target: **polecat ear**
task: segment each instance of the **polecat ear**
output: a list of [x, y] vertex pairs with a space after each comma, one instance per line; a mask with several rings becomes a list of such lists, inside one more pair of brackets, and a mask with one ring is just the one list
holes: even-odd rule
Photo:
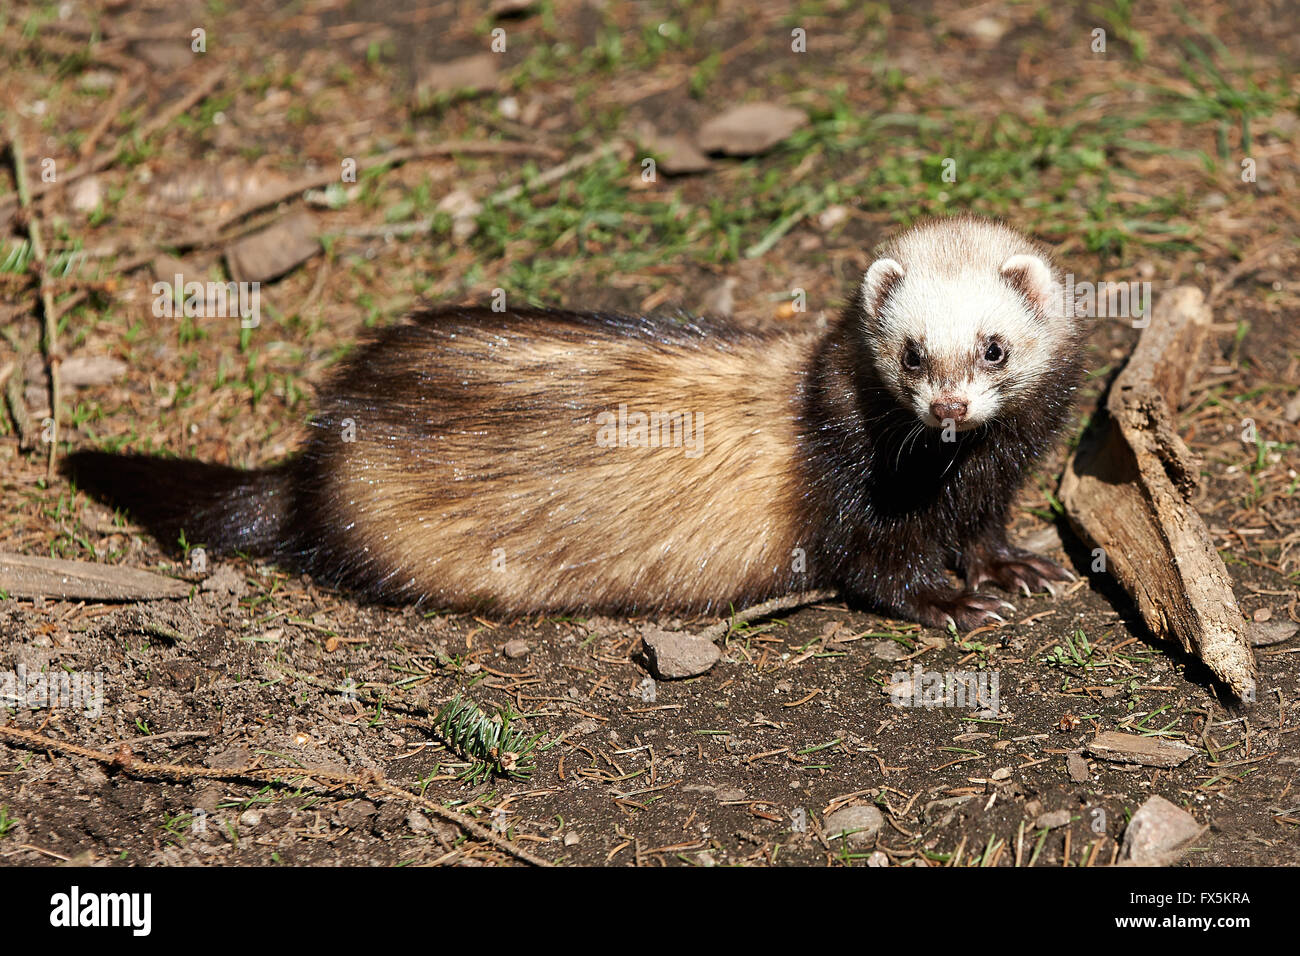
[[1016, 254], [1008, 258], [1000, 268], [1001, 275], [1037, 309], [1046, 314], [1052, 314], [1051, 307], [1054, 283], [1050, 268], [1040, 257], [1028, 254]]
[[872, 263], [864, 277], [862, 285], [863, 304], [868, 315], [874, 316], [889, 294], [905, 274], [902, 265], [892, 258], [881, 258]]

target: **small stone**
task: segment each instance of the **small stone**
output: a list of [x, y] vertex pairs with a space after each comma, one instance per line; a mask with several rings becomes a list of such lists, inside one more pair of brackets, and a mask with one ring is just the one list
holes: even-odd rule
[[701, 149], [709, 153], [716, 152], [734, 156], [750, 156], [759, 154], [771, 148], [808, 123], [808, 116], [801, 110], [769, 103], [751, 103], [725, 112], [705, 123], [698, 132], [697, 141]]
[[517, 639], [507, 642], [502, 649], [504, 656], [511, 659], [517, 659], [525, 657], [529, 655], [531, 650], [530, 646], [526, 641]]
[[563, 840], [563, 845], [569, 847], [577, 845], [580, 841], [580, 836], [577, 832], [569, 830], [565, 834]]
[[702, 314], [725, 318], [731, 316], [734, 310], [734, 290], [739, 281], [734, 277], [728, 277], [705, 293], [701, 306]]
[[867, 650], [871, 656], [882, 660], [895, 661], [907, 656], [909, 652], [898, 642], [891, 639], [882, 639], [869, 644]]
[[1257, 623], [1264, 623], [1270, 620], [1272, 616], [1272, 612], [1270, 608], [1258, 608], [1253, 612], [1252, 617], [1253, 621]]
[[378, 813], [378, 807], [370, 801], [362, 799], [356, 799], [345, 804], [338, 810], [338, 817], [344, 825], [354, 829], [365, 826], [369, 818]]
[[1090, 780], [1090, 773], [1087, 762], [1081, 753], [1075, 752], [1068, 755], [1066, 759], [1067, 772], [1072, 782], [1082, 783]]
[[1071, 813], [1067, 810], [1062, 809], [1045, 813], [1039, 816], [1035, 823], [1036, 828], [1050, 830], [1065, 826], [1069, 824], [1071, 819]]
[[203, 592], [207, 592], [232, 595], [238, 597], [243, 595], [247, 590], [247, 584], [242, 575], [230, 565], [221, 563], [201, 584], [199, 589]]
[[110, 384], [121, 378], [127, 371], [126, 363], [108, 356], [77, 355], [66, 358], [60, 365], [62, 384], [74, 387], [100, 386]]
[[1020, 539], [1016, 542], [1017, 546], [1040, 554], [1058, 553], [1063, 551], [1064, 547], [1058, 528], [1052, 523], [1041, 527]]
[[712, 642], [687, 632], [670, 632], [651, 625], [644, 625], [641, 630], [645, 652], [654, 676], [659, 679], [680, 679], [700, 675], [711, 669], [721, 656], [721, 650]]
[[991, 773], [991, 779], [995, 781], [1004, 781], [1010, 778], [1013, 772], [1008, 768], [1000, 768]]
[[265, 282], [281, 277], [316, 255], [320, 251], [315, 216], [304, 210], [289, 215], [271, 225], [231, 244], [224, 252], [230, 277], [237, 282]]
[[680, 134], [664, 135], [652, 132], [645, 135], [643, 142], [646, 150], [658, 158], [657, 169], [669, 175], [678, 175], [702, 172], [710, 169], [711, 161], [688, 138]]
[[408, 827], [415, 833], [427, 833], [432, 831], [433, 827], [430, 821], [423, 813], [418, 810], [413, 809], [406, 815], [406, 822]]
[[468, 190], [456, 189], [448, 193], [436, 206], [437, 211], [446, 213], [452, 217], [452, 234], [454, 239], [462, 242], [472, 236], [478, 229], [477, 216], [482, 212], [482, 206]]
[[876, 850], [868, 857], [867, 864], [868, 867], [886, 867], [890, 866], [890, 861], [888, 856], [882, 851]]
[[75, 211], [88, 214], [95, 211], [102, 204], [102, 189], [98, 177], [92, 175], [81, 179], [74, 185], [70, 199], [71, 208]]
[[848, 207], [839, 204], [829, 206], [820, 213], [817, 218], [818, 226], [824, 231], [829, 231], [847, 220], [849, 213]]
[[861, 805], [840, 809], [826, 817], [823, 826], [826, 837], [832, 841], [845, 834], [850, 845], [863, 846], [872, 842], [884, 823], [882, 813], [875, 806]]
[[256, 828], [262, 821], [261, 815], [255, 810], [250, 809], [244, 811], [239, 818], [239, 825], [250, 828]]
[[1203, 832], [1203, 828], [1192, 815], [1160, 796], [1153, 796], [1145, 802], [1133, 816], [1124, 834], [1121, 851], [1121, 861], [1128, 865], [1151, 866], [1169, 866], [1181, 857], [1188, 844]]
[[499, 55], [492, 53], [483, 53], [444, 62], [435, 62], [424, 70], [416, 86], [414, 101], [417, 109], [427, 107], [441, 95], [455, 93], [477, 93], [495, 88], [497, 84]]
[[1300, 390], [1286, 403], [1283, 411], [1283, 415], [1287, 422], [1294, 423], [1300, 422]]
[[710, 851], [702, 851], [696, 855], [696, 862], [703, 867], [715, 867], [717, 863]]
[[723, 788], [716, 791], [716, 796], [719, 802], [727, 803], [745, 801], [746, 795], [743, 790], [736, 788]]
[[1269, 646], [1283, 642], [1291, 638], [1300, 630], [1300, 626], [1287, 620], [1280, 620], [1261, 623], [1253, 623], [1247, 626], [1247, 638], [1250, 644], [1255, 647]]

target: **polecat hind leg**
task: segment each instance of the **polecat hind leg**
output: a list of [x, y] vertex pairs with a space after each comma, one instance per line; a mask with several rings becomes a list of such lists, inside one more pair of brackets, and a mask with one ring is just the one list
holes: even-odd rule
[[1014, 592], [1018, 590], [1027, 595], [1035, 591], [1046, 590], [1055, 596], [1056, 590], [1052, 582], [1069, 582], [1077, 579], [1074, 574], [1049, 559], [1028, 550], [1013, 547], [1004, 542], [971, 545], [962, 558], [967, 586], [975, 590], [982, 584], [990, 581], [1008, 591]]
[[917, 592], [909, 597], [903, 610], [910, 617], [924, 624], [946, 630], [951, 625], [959, 631], [967, 631], [986, 624], [995, 623], [1005, 623], [1005, 619], [999, 612], [1005, 610], [1015, 611], [1014, 605], [997, 597], [968, 590], [937, 587]]

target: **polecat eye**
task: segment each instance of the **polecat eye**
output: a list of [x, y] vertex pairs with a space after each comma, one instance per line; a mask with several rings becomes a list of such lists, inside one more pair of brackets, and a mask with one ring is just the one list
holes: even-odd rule
[[994, 341], [989, 343], [984, 354], [984, 360], [987, 364], [996, 366], [1004, 363], [1007, 356], [1007, 350], [1002, 347], [998, 342]]
[[921, 355], [919, 350], [914, 346], [909, 345], [905, 350], [903, 356], [903, 364], [906, 369], [915, 371], [921, 367]]

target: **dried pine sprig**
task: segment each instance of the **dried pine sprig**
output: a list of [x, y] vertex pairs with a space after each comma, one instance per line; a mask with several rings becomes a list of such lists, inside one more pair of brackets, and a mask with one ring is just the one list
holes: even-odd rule
[[531, 754], [542, 734], [529, 737], [511, 726], [511, 721], [521, 716], [508, 710], [497, 710], [490, 716], [482, 712], [475, 702], [459, 695], [441, 708], [435, 719], [435, 730], [453, 750], [473, 764], [465, 775], [470, 781], [477, 784], [494, 773], [522, 780], [529, 779], [536, 766]]

